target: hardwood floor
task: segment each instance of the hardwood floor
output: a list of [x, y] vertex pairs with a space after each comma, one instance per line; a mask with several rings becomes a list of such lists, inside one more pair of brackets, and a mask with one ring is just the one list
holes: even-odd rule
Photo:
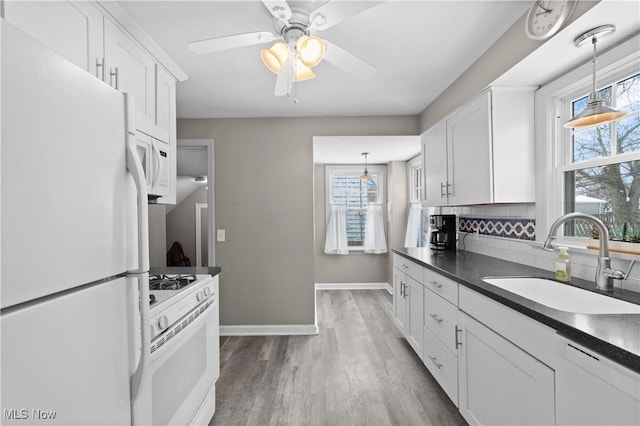
[[320, 332], [318, 336], [291, 336], [223, 337], [221, 351], [221, 374], [217, 384], [217, 409], [210, 425], [465, 425], [465, 421], [402, 336], [392, 321], [392, 297], [385, 290], [317, 291], [318, 320]]

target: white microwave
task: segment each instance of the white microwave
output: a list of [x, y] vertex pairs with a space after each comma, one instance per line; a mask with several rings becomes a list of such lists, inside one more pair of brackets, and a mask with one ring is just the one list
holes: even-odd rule
[[170, 171], [169, 162], [169, 144], [136, 130], [136, 136], [137, 152], [140, 157], [145, 175], [150, 200], [154, 200], [160, 197], [169, 195], [169, 175]]

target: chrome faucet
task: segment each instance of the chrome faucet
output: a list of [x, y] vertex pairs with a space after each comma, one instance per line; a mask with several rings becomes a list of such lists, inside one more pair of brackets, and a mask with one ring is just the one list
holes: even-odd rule
[[611, 269], [608, 244], [609, 234], [604, 224], [601, 220], [594, 216], [578, 212], [573, 212], [562, 216], [555, 221], [551, 226], [548, 237], [542, 247], [544, 250], [553, 251], [557, 232], [560, 226], [569, 220], [578, 219], [584, 219], [593, 223], [598, 230], [599, 236], [599, 247], [598, 264], [595, 279], [596, 289], [609, 292], [612, 292], [614, 288], [613, 283], [613, 279], [623, 280], [627, 278], [636, 260], [632, 260], [630, 266], [626, 272]]

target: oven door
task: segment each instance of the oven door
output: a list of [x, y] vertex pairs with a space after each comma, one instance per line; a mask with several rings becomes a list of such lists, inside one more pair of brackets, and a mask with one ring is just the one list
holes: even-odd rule
[[[217, 291], [209, 300], [214, 302], [204, 309], [205, 303], [177, 324], [171, 327], [161, 336], [152, 342], [149, 380], [138, 407], [134, 407], [134, 425], [184, 425], [191, 424], [194, 416], [212, 390], [219, 375], [219, 320]], [[195, 316], [190, 322], [188, 318]]]

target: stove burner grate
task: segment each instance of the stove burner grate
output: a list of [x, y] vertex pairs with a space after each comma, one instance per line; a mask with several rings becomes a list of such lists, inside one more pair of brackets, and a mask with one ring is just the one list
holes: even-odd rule
[[196, 281], [196, 276], [192, 274], [169, 275], [161, 274], [156, 275], [151, 275], [149, 279], [149, 284], [150, 290], [179, 290], [187, 286]]

